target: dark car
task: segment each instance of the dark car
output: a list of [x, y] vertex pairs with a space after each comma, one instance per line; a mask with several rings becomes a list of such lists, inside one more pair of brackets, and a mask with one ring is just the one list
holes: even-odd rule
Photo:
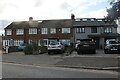
[[81, 39], [80, 42], [77, 47], [77, 53], [79, 54], [86, 53], [90, 53], [95, 54], [96, 53], [95, 42], [94, 43], [93, 39]]
[[112, 53], [120, 53], [120, 45], [119, 41], [118, 41], [115, 39], [108, 39], [110, 40], [106, 40], [105, 46], [104, 50], [105, 54]]

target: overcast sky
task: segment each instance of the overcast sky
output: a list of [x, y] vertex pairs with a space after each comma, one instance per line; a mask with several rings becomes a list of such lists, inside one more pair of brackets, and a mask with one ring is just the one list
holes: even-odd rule
[[[106, 8], [106, 7], [110, 7], [109, 6], [108, 0], [0, 0], [0, 27], [1, 32], [3, 29], [3, 27], [1, 27], [2, 26], [6, 26], [6, 23], [10, 23], [8, 22], [11, 21], [28, 20], [29, 17], [33, 17], [35, 20], [58, 19], [70, 19], [71, 13], [75, 14], [75, 17], [78, 18], [102, 18], [107, 15]], [[4, 24], [1, 24], [2, 23]]]

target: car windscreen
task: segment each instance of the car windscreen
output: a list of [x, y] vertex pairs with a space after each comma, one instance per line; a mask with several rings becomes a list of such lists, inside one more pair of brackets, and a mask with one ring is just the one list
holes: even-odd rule
[[79, 41], [83, 42], [91, 42], [93, 40], [91, 39], [83, 39]]
[[116, 44], [118, 42], [114, 41], [110, 41], [109, 43], [112, 44]]
[[58, 45], [60, 43], [58, 42], [50, 42], [50, 45]]

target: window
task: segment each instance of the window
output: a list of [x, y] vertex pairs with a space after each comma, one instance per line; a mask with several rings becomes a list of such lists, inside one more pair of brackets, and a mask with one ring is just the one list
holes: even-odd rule
[[91, 29], [91, 33], [97, 33], [97, 27], [92, 27]]
[[38, 40], [38, 46], [41, 46], [41, 40]]
[[43, 46], [47, 46], [48, 44], [48, 39], [44, 39], [40, 41], [40, 44]]
[[104, 32], [107, 33], [112, 33], [112, 28], [104, 28]]
[[78, 33], [85, 33], [85, 28], [83, 27], [79, 27], [81, 28], [77, 28], [76, 31]]
[[24, 40], [14, 40], [14, 46], [19, 46], [24, 43]]
[[28, 42], [30, 44], [34, 44], [32, 43], [38, 44], [38, 41], [33, 39], [29, 39]]
[[82, 19], [82, 21], [87, 21], [87, 19]]
[[63, 45], [71, 46], [70, 45], [70, 40], [68, 39], [63, 39], [61, 40], [60, 40]]
[[46, 28], [42, 28], [42, 34], [48, 34], [48, 29]]
[[16, 35], [20, 35], [24, 34], [24, 29], [17, 29], [16, 31]]
[[9, 46], [10, 44], [9, 45], [9, 40], [3, 40], [3, 46]]
[[29, 34], [37, 34], [37, 29], [35, 28], [30, 28], [29, 30]]
[[70, 33], [70, 28], [62, 28], [62, 33]]
[[56, 28], [51, 28], [50, 31], [51, 34], [55, 34], [56, 32]]
[[80, 19], [75, 19], [75, 21], [80, 21]]
[[30, 38], [28, 42], [30, 44], [32, 44], [32, 40]]
[[6, 34], [7, 35], [12, 35], [12, 30], [11, 29], [7, 29]]
[[94, 19], [91, 19], [91, 21], [94, 21]]

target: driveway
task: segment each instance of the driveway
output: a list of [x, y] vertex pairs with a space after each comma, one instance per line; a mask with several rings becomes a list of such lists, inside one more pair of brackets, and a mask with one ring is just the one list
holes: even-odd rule
[[8, 63], [26, 64], [34, 65], [45, 66], [50, 66], [65, 67], [80, 68], [98, 69], [118, 69], [119, 67], [120, 58], [118, 58], [118, 54], [104, 54], [102, 50], [97, 50], [97, 53], [95, 54], [83, 54], [79, 55], [75, 52], [74, 52], [68, 56], [65, 56], [60, 54], [48, 55], [47, 53], [38, 55], [24, 55], [23, 52], [16, 52], [7, 54], [3, 54], [2, 58], [3, 60], [3, 62]]

